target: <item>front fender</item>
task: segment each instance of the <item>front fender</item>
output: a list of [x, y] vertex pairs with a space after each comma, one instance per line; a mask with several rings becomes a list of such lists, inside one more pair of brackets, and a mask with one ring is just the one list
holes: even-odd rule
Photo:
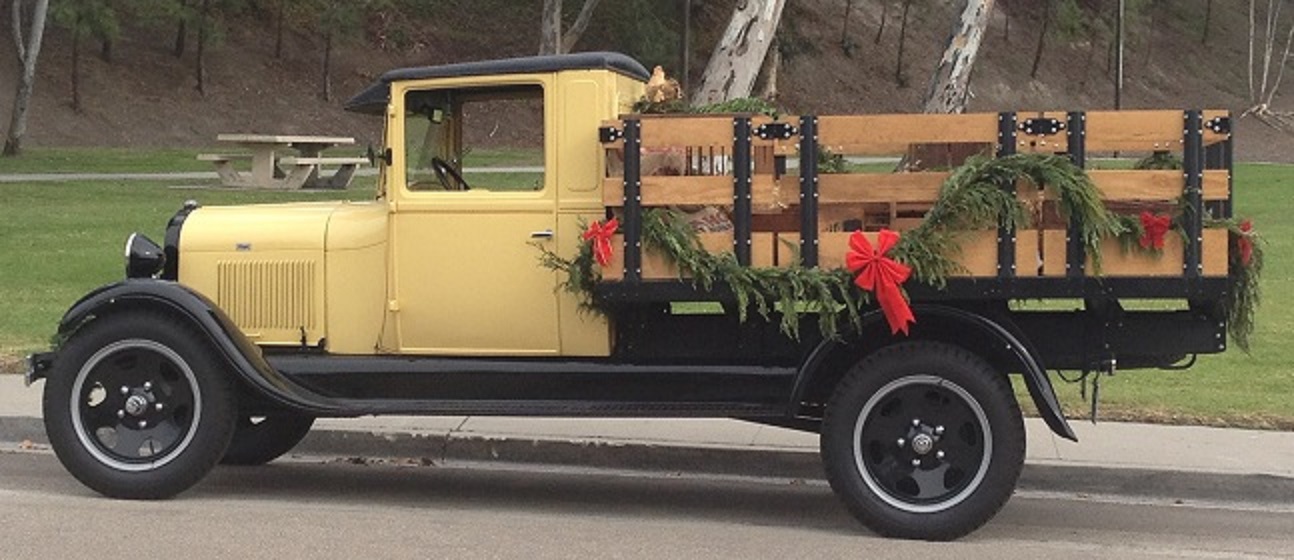
[[345, 415], [343, 407], [331, 399], [300, 386], [269, 365], [256, 345], [246, 338], [230, 318], [210, 299], [176, 282], [151, 279], [128, 279], [121, 282], [100, 287], [81, 298], [66, 312], [60, 321], [58, 331], [60, 340], [70, 337], [82, 325], [108, 313], [127, 312], [133, 309], [162, 309], [188, 320], [226, 360], [232, 371], [253, 390], [273, 402], [290, 410], [316, 416]]
[[[914, 304], [913, 308], [914, 314], [925, 322], [940, 321], [960, 328], [971, 329], [1002, 345], [1018, 364], [1023, 374], [1026, 386], [1041, 416], [1052, 431], [1067, 439], [1077, 441], [1076, 435], [1064, 416], [1049, 377], [1026, 338], [1011, 325], [971, 311], [942, 305]], [[833, 340], [824, 340], [809, 355], [796, 378], [790, 403], [792, 411], [801, 402], [810, 385], [830, 362], [833, 354], [843, 350], [843, 343]], [[879, 312], [873, 312], [864, 317], [864, 331], [885, 319]]]

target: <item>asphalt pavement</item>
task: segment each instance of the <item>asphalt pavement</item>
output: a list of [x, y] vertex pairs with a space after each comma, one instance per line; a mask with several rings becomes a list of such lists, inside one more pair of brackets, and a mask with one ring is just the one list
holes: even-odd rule
[[[727, 419], [578, 419], [455, 416], [451, 417], [372, 417], [319, 420], [311, 434], [293, 451], [294, 455], [363, 458], [401, 458], [429, 464], [463, 461], [508, 464], [544, 464], [627, 470], [820, 480], [823, 476], [817, 453], [818, 437], [814, 434]], [[1294, 433], [1205, 427], [1071, 421], [1079, 437], [1078, 444], [1052, 435], [1040, 419], [1028, 418], [1026, 466], [1019, 487], [1032, 491], [1147, 497], [1192, 502], [1259, 503], [1294, 508]], [[41, 382], [25, 388], [20, 375], [0, 375], [0, 442], [46, 444], [40, 417]]]

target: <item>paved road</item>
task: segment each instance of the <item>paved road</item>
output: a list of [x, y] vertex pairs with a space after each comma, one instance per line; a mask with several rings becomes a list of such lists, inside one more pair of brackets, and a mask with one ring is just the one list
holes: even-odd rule
[[0, 452], [0, 556], [7, 558], [236, 557], [257, 558], [885, 558], [1267, 558], [1294, 553], [1294, 511], [1106, 502], [1069, 496], [1018, 495], [993, 523], [965, 540], [951, 544], [888, 541], [866, 533], [846, 514], [823, 484], [773, 480], [693, 478], [588, 471], [486, 468], [480, 465], [427, 466], [296, 460], [253, 469], [219, 469], [200, 486], [177, 499], [163, 502], [123, 502], [96, 497], [69, 477], [49, 452], [15, 451]]

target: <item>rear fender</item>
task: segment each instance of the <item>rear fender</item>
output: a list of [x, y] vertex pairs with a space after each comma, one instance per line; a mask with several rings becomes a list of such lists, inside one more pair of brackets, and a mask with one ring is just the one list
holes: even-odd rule
[[[1075, 433], [1064, 417], [1053, 387], [1043, 365], [1025, 336], [1008, 321], [999, 321], [983, 314], [949, 306], [916, 304], [912, 306], [915, 315], [920, 318], [923, 329], [937, 326], [936, 331], [944, 333], [966, 333], [965, 337], [934, 337], [955, 344], [959, 344], [980, 355], [986, 355], [985, 348], [968, 347], [969, 339], [986, 339], [997, 346], [996, 352], [1010, 361], [1022, 373], [1026, 386], [1039, 413], [1052, 431], [1061, 437], [1077, 441]], [[863, 333], [875, 333], [875, 337], [863, 336], [852, 342], [824, 340], [809, 355], [797, 376], [793, 389], [790, 403], [791, 411], [797, 411], [815, 383], [830, 383], [829, 376], [845, 362], [853, 363], [868, 353], [895, 340], [884, 325], [884, 316], [877, 311], [866, 315], [863, 320]], [[913, 337], [922, 336], [914, 330]]]
[[233, 372], [254, 392], [287, 409], [315, 416], [344, 414], [340, 405], [293, 382], [268, 364], [257, 346], [247, 339], [229, 317], [215, 304], [203, 295], [175, 282], [150, 279], [130, 279], [101, 287], [83, 297], [68, 310], [60, 321], [58, 335], [64, 341], [83, 325], [107, 314], [143, 309], [159, 309], [189, 321], [225, 359]]

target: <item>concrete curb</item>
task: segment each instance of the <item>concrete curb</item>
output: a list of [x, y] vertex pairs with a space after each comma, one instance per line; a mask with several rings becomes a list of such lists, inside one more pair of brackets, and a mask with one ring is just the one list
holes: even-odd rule
[[[491, 437], [448, 433], [422, 434], [316, 429], [295, 449], [292, 454], [344, 457], [420, 459], [433, 464], [450, 461], [491, 462], [569, 466], [699, 474], [822, 480], [824, 476], [817, 452], [771, 448], [661, 445], [641, 442], [594, 439], [554, 439], [519, 437]], [[1294, 503], [1294, 478], [1262, 474], [1218, 473], [1027, 462], [1018, 485], [1020, 490], [1081, 495], [1103, 495], [1188, 502], [1239, 502], [1288, 506]], [[0, 417], [0, 441], [47, 444], [42, 421], [38, 418]]]

